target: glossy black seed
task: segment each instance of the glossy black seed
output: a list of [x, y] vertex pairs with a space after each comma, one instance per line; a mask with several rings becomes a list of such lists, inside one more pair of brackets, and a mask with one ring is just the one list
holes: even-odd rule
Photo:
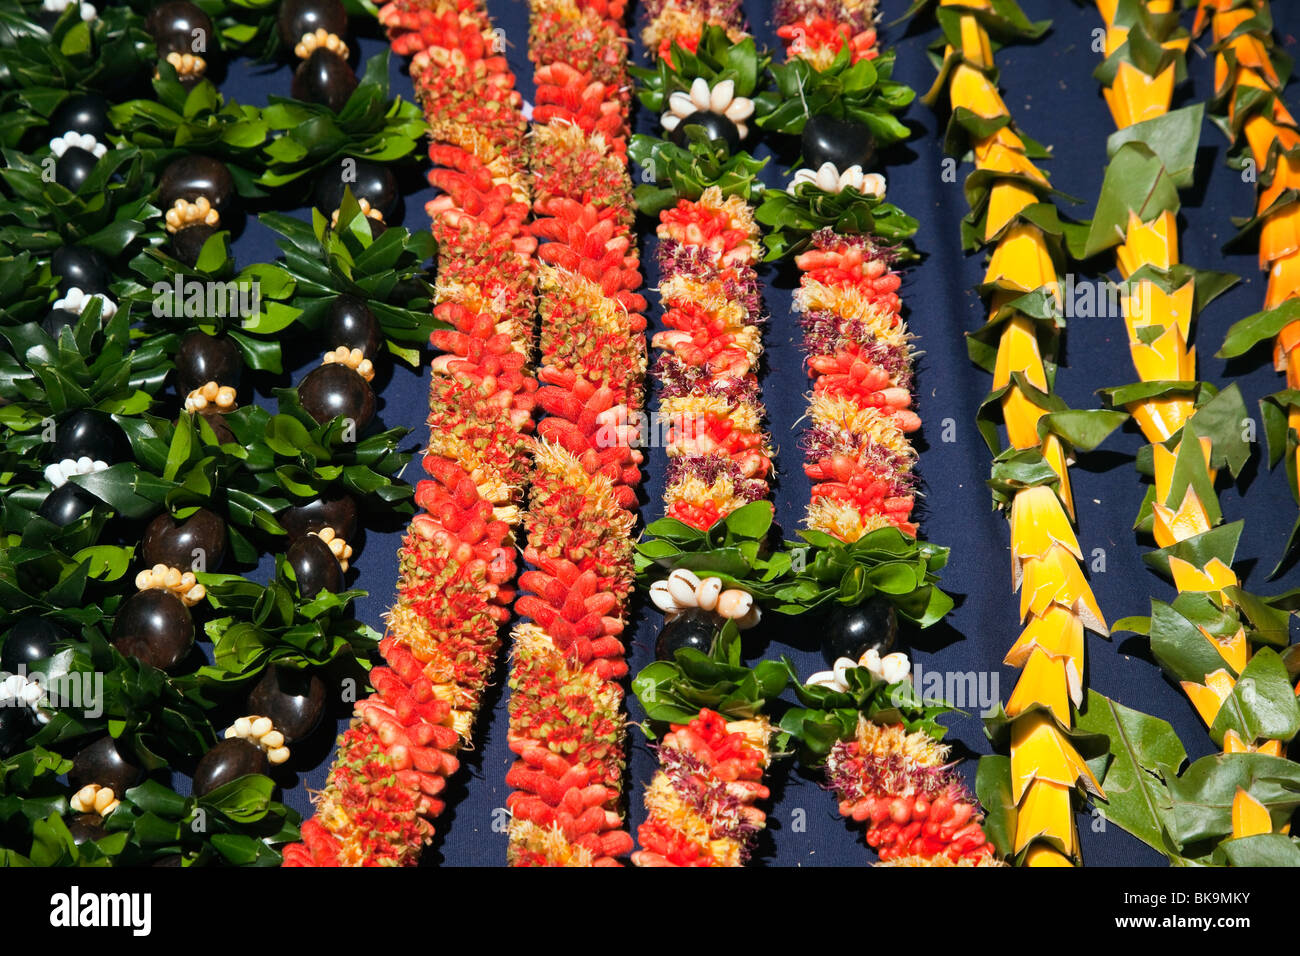
[[29, 616], [19, 620], [13, 625], [0, 643], [0, 670], [11, 674], [20, 672], [20, 668], [30, 671], [36, 662], [45, 661], [57, 653], [60, 642], [70, 640], [71, 636], [65, 629], [43, 617]]
[[346, 540], [354, 538], [358, 523], [358, 511], [355, 499], [344, 493], [332, 495], [327, 494], [306, 504], [289, 508], [276, 517], [291, 539], [300, 538], [309, 533], [329, 527]]
[[41, 321], [41, 327], [48, 335], [57, 340], [64, 329], [75, 328], [80, 318], [78, 313], [65, 309], [51, 309]]
[[716, 619], [711, 613], [696, 609], [691, 609], [663, 627], [656, 642], [656, 660], [673, 660], [676, 651], [687, 648], [691, 648], [706, 654], [710, 653], [720, 628]]
[[169, 513], [165, 512], [155, 517], [146, 528], [142, 543], [142, 555], [145, 565], [151, 567], [159, 563], [184, 571], [191, 570], [212, 572], [218, 570], [222, 562], [227, 544], [227, 524], [217, 513], [201, 507], [193, 515], [179, 522]]
[[59, 136], [68, 132], [86, 133], [95, 137], [98, 141], [105, 142], [107, 135], [113, 128], [108, 118], [109, 102], [104, 98], [95, 93], [72, 94], [65, 99], [50, 117], [49, 130], [51, 136]]
[[323, 590], [336, 593], [344, 587], [344, 573], [338, 560], [325, 542], [316, 536], [310, 534], [294, 541], [290, 546], [286, 555], [289, 566], [293, 569], [300, 593], [304, 599], [310, 599]]
[[235, 191], [234, 180], [227, 166], [218, 160], [203, 155], [191, 155], [179, 158], [171, 162], [164, 171], [160, 184], [159, 202], [163, 209], [170, 209], [179, 198], [193, 203], [204, 196], [218, 212], [225, 213], [231, 206]]
[[264, 752], [257, 746], [241, 738], [228, 738], [222, 740], [203, 757], [196, 768], [192, 782], [192, 791], [195, 796], [201, 797], [232, 781], [250, 774], [268, 774], [271, 766]]
[[836, 605], [824, 618], [822, 652], [827, 662], [831, 664], [842, 657], [856, 661], [870, 649], [874, 648], [882, 655], [889, 653], [896, 641], [898, 627], [895, 606], [885, 597], [878, 595], [858, 606]]
[[170, 235], [170, 243], [173, 256], [180, 261], [192, 267], [196, 265], [206, 241], [217, 232], [219, 228], [203, 224], [199, 224], [186, 227]]
[[710, 140], [724, 140], [730, 153], [739, 152], [741, 141], [739, 131], [735, 124], [724, 115], [710, 111], [698, 111], [682, 119], [669, 136], [670, 141], [685, 148], [690, 142], [684, 130], [688, 127], [697, 127], [706, 133]]
[[268, 667], [250, 693], [247, 702], [247, 713], [268, 717], [289, 744], [304, 739], [319, 725], [324, 709], [327, 690], [324, 681], [314, 673], [294, 668], [273, 665]]
[[359, 431], [374, 418], [376, 402], [374, 394], [368, 382], [348, 366], [335, 363], [321, 366], [313, 370], [302, 379], [298, 387], [299, 399], [303, 407], [317, 422], [324, 423], [338, 416], [352, 420]]
[[62, 156], [57, 159], [55, 167], [55, 181], [75, 194], [92, 173], [98, 161], [94, 154], [80, 147], [73, 146], [66, 149]]
[[51, 272], [59, 278], [58, 289], [61, 294], [74, 287], [88, 294], [108, 292], [110, 277], [109, 266], [103, 255], [96, 250], [81, 246], [71, 245], [55, 250], [51, 258]]
[[196, 5], [185, 0], [169, 0], [152, 9], [146, 19], [146, 29], [155, 40], [160, 56], [164, 57], [170, 53], [189, 53], [209, 58], [215, 50], [213, 39], [213, 25], [209, 16]]
[[315, 205], [328, 216], [340, 207], [346, 189], [350, 189], [356, 200], [365, 199], [373, 209], [377, 209], [388, 220], [397, 212], [400, 195], [395, 175], [387, 165], [357, 160], [354, 169], [349, 161], [345, 180], [345, 169], [342, 165], [336, 164], [326, 167], [319, 176], [316, 182], [313, 196]]
[[318, 48], [295, 69], [291, 87], [291, 95], [297, 99], [326, 106], [336, 113], [342, 109], [358, 85], [357, 77], [349, 64], [333, 52], [325, 48]]
[[127, 443], [124, 433], [108, 414], [96, 409], [77, 409], [58, 421], [55, 430], [55, 440], [52, 454], [54, 462], [84, 457], [112, 464], [122, 456]]
[[127, 599], [120, 608], [115, 619], [111, 640], [121, 653], [163, 670], [174, 666], [185, 658], [194, 642], [194, 626], [189, 610], [179, 598], [164, 590], [155, 588], [138, 592]]
[[65, 822], [75, 844], [79, 846], [87, 842], [93, 842], [104, 838], [109, 835], [102, 825], [103, 819], [100, 815], [92, 813], [84, 813], [73, 816]]
[[852, 166], [857, 165], [868, 170], [874, 156], [875, 143], [870, 131], [863, 125], [851, 120], [841, 120], [826, 116], [812, 116], [806, 123], [802, 134], [801, 149], [805, 166], [813, 170], [818, 170], [823, 163], [830, 162], [842, 173]]
[[303, 35], [323, 28], [327, 32], [345, 38], [348, 26], [347, 13], [341, 0], [282, 0], [278, 11], [277, 27], [282, 43], [291, 50], [301, 39]]
[[180, 392], [185, 395], [211, 381], [238, 388], [244, 364], [242, 354], [233, 340], [223, 336], [215, 336], [199, 331], [188, 334], [181, 342], [176, 358], [177, 383]]
[[362, 300], [350, 295], [340, 295], [334, 301], [330, 309], [324, 333], [326, 348], [334, 348], [341, 345], [358, 349], [373, 362], [379, 358], [383, 347], [384, 338], [379, 324], [370, 309]]
[[71, 524], [86, 514], [95, 506], [102, 504], [99, 498], [77, 485], [70, 482], [50, 492], [45, 499], [38, 511], [38, 515], [60, 527], [64, 527]]
[[10, 703], [0, 707], [0, 759], [6, 758], [24, 749], [26, 738], [36, 731], [35, 723], [31, 717], [29, 708]]
[[109, 735], [105, 735], [79, 750], [73, 759], [73, 765], [68, 775], [69, 782], [76, 790], [93, 783], [112, 788], [116, 797], [121, 798], [127, 790], [139, 784], [144, 779], [145, 771], [133, 762], [124, 744]]

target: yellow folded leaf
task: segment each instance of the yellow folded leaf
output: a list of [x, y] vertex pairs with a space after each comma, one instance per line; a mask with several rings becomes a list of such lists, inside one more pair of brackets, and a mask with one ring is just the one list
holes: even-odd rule
[[1141, 402], [1130, 402], [1124, 407], [1132, 416], [1149, 442], [1156, 443], [1166, 441], [1182, 428], [1195, 409], [1194, 400], [1180, 395], [1170, 395]]
[[1226, 669], [1221, 669], [1207, 675], [1205, 685], [1187, 681], [1180, 682], [1184, 691], [1207, 726], [1212, 725], [1223, 702], [1232, 691], [1236, 682]]
[[1132, 286], [1122, 301], [1131, 344], [1139, 341], [1137, 329], [1148, 326], [1158, 326], [1166, 328], [1176, 325], [1180, 330], [1183, 344], [1189, 340], [1195, 293], [1194, 281], [1190, 280], [1172, 293], [1166, 293], [1154, 282], [1144, 280]]
[[1084, 652], [1084, 638], [1082, 622], [1068, 609], [1053, 605], [1042, 617], [1031, 617], [1004, 659], [1005, 664], [1019, 668], [1024, 667], [1031, 653], [1037, 649], [1049, 655], [1066, 659], [1072, 664], [1081, 664]]
[[981, 68], [987, 68], [993, 65], [993, 55], [988, 35], [981, 23], [975, 17], [963, 16], [960, 22], [960, 33], [962, 53], [966, 60]]
[[1131, 343], [1130, 350], [1134, 366], [1141, 381], [1189, 381], [1195, 379], [1195, 352], [1186, 348], [1182, 333], [1177, 325], [1170, 325], [1156, 338], [1148, 344], [1140, 342]]
[[[1106, 31], [1103, 57], [1108, 58], [1128, 40], [1129, 28], [1122, 26], [1115, 26], [1107, 19], [1108, 27]], [[1102, 19], [1106, 19], [1104, 13]]]
[[1020, 606], [1020, 614], [1022, 622], [1030, 612], [1036, 616], [1043, 616], [1053, 603], [1075, 612], [1086, 628], [1104, 636], [1108, 636], [1108, 630], [1095, 598], [1078, 562], [1069, 551], [1059, 545], [1051, 548], [1043, 559], [1025, 559], [1023, 566], [1024, 575]]
[[986, 220], [985, 240], [990, 241], [1025, 208], [1037, 202], [1039, 198], [1034, 192], [1016, 181], [1006, 180], [997, 182], [990, 191], [988, 210]]
[[1239, 787], [1234, 796], [1232, 807], [1232, 839], [1272, 833], [1272, 823], [1268, 809], [1245, 790]]
[[1249, 660], [1249, 645], [1244, 632], [1244, 627], [1238, 629], [1236, 633], [1224, 639], [1220, 639], [1212, 635], [1206, 628], [1197, 626], [1201, 632], [1214, 646], [1225, 662], [1238, 674], [1244, 670]]
[[1060, 544], [1081, 561], [1083, 556], [1072, 527], [1057, 496], [1050, 487], [1040, 485], [1020, 491], [1014, 497], [1010, 513], [1012, 569], [1013, 585], [1018, 588], [1022, 573], [1021, 562], [1024, 557], [1044, 558], [1053, 545]]
[[1043, 439], [1040, 451], [1048, 465], [1052, 468], [1060, 479], [1057, 493], [1071, 521], [1075, 519], [1075, 513], [1071, 482], [1067, 466], [1068, 462], [1064, 444], [1056, 435], [1049, 433]]
[[1017, 816], [1014, 852], [1018, 853], [1035, 840], [1043, 840], [1053, 842], [1058, 850], [1071, 857], [1077, 856], [1078, 847], [1071, 803], [1071, 787], [1038, 781], [1027, 789], [1024, 801], [1020, 806]]
[[1153, 504], [1153, 529], [1156, 542], [1162, 548], [1210, 530], [1210, 521], [1194, 489], [1189, 486], [1179, 507], [1176, 512], [1158, 501]]
[[1262, 270], [1266, 270], [1273, 261], [1300, 250], [1300, 203], [1293, 203], [1282, 210], [1266, 217], [1261, 227], [1259, 240], [1260, 246], [1259, 264]]
[[1046, 176], [1021, 150], [1007, 147], [993, 139], [989, 139], [984, 150], [977, 154], [978, 166], [1000, 173], [1022, 175], [1046, 185], [1048, 181]]
[[1179, 261], [1178, 238], [1175, 213], [1166, 210], [1147, 223], [1141, 222], [1134, 212], [1130, 212], [1125, 241], [1117, 249], [1122, 274], [1127, 278], [1144, 265], [1153, 265], [1166, 270]]
[[1044, 409], [1030, 401], [1019, 388], [1013, 387], [1002, 396], [1000, 403], [1009, 443], [1017, 449], [1034, 448], [1039, 442], [1037, 435], [1037, 422], [1046, 413]]
[[1118, 4], [1118, 0], [1097, 0], [1096, 5], [1099, 13], [1105, 24], [1109, 27], [1113, 24]]
[[1040, 650], [1034, 650], [1029, 656], [1028, 662], [1019, 677], [1005, 707], [1006, 714], [1014, 718], [1036, 704], [1046, 707], [1057, 720], [1068, 724], [1071, 716], [1070, 705], [1072, 699], [1064, 658], [1054, 658]]
[[1070, 859], [1048, 844], [1039, 842], [1031, 846], [1025, 855], [1023, 862], [1024, 867], [1074, 867]]
[[1288, 299], [1300, 295], [1300, 250], [1274, 260], [1270, 267], [1267, 293], [1264, 305], [1265, 310], [1274, 309]]
[[1057, 274], [1044, 235], [1037, 227], [1022, 222], [1010, 229], [995, 249], [991, 257], [984, 281], [990, 284], [996, 282], [1006, 287], [1028, 292], [1057, 281]]
[[1109, 89], [1103, 89], [1103, 94], [1118, 127], [1122, 129], [1133, 124], [1158, 117], [1168, 112], [1172, 98], [1175, 71], [1172, 63], [1154, 77], [1149, 77], [1127, 61], [1121, 61], [1112, 85]]
[[983, 72], [962, 62], [954, 69], [949, 82], [949, 90], [950, 102], [954, 108], [961, 106], [986, 119], [1008, 115], [1008, 111], [995, 86]]
[[1011, 747], [1011, 781], [1014, 800], [1018, 803], [1031, 782], [1037, 780], [1067, 787], [1079, 785], [1095, 795], [1104, 798], [1104, 791], [1081, 756], [1047, 713], [1039, 711], [1027, 715], [1013, 724]]

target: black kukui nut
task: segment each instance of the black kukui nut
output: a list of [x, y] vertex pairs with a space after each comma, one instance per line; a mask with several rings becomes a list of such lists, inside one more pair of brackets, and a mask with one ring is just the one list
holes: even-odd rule
[[38, 616], [30, 616], [19, 619], [11, 628], [0, 643], [0, 670], [12, 674], [24, 669], [30, 672], [37, 662], [46, 661], [58, 652], [60, 642], [71, 640], [71, 636], [66, 630], [46, 618]]
[[205, 197], [213, 207], [223, 214], [231, 207], [235, 191], [234, 180], [227, 166], [219, 160], [204, 155], [188, 155], [174, 160], [165, 168], [160, 183], [159, 202], [164, 209], [169, 209], [180, 199], [195, 203], [199, 197]]
[[84, 457], [112, 464], [123, 454], [126, 438], [120, 427], [107, 413], [94, 409], [77, 409], [58, 421], [55, 430], [55, 439], [52, 455], [54, 461]]
[[277, 28], [281, 41], [290, 50], [301, 40], [303, 35], [321, 28], [344, 39], [348, 25], [346, 9], [340, 0], [282, 0], [278, 11]]
[[241, 738], [234, 737], [224, 739], [205, 754], [196, 767], [192, 782], [192, 792], [197, 797], [205, 796], [223, 785], [247, 775], [269, 773], [270, 765], [265, 753], [257, 746]]
[[871, 648], [882, 655], [887, 654], [895, 644], [898, 628], [896, 611], [893, 602], [878, 594], [860, 605], [852, 606], [836, 604], [826, 616], [823, 625], [822, 649], [825, 660], [830, 664], [843, 657], [856, 661]]
[[378, 359], [382, 351], [384, 338], [380, 325], [367, 305], [361, 299], [348, 295], [340, 295], [335, 299], [330, 308], [324, 332], [326, 347], [346, 346], [350, 349], [360, 349], [364, 356], [373, 362]]
[[164, 57], [170, 53], [189, 53], [208, 58], [212, 49], [213, 25], [209, 15], [196, 5], [185, 0], [169, 0], [154, 7], [147, 16], [145, 23], [146, 29], [154, 39], [160, 56]]
[[159, 858], [149, 865], [154, 868], [180, 868], [184, 867], [184, 857], [179, 854], [170, 854]]
[[291, 539], [296, 539], [327, 527], [332, 528], [338, 536], [350, 541], [355, 535], [358, 525], [358, 507], [354, 498], [346, 493], [335, 495], [325, 495], [306, 504], [290, 507], [276, 517]]
[[104, 838], [109, 835], [102, 825], [103, 819], [100, 815], [93, 813], [83, 813], [76, 815], [65, 821], [67, 827], [75, 845], [79, 846], [88, 842], [93, 842]]
[[89, 512], [97, 505], [102, 503], [99, 498], [72, 482], [69, 482], [49, 493], [38, 511], [38, 515], [60, 527], [64, 527], [71, 524]]
[[301, 405], [318, 423], [325, 423], [338, 416], [353, 420], [357, 431], [363, 428], [374, 418], [376, 403], [374, 394], [368, 382], [352, 369], [345, 365], [333, 363], [320, 366], [309, 373], [299, 382], [298, 393]]
[[218, 232], [218, 228], [205, 224], [189, 225], [171, 234], [170, 242], [172, 255], [178, 260], [192, 267], [196, 265], [207, 240]]
[[323, 590], [336, 593], [344, 587], [344, 573], [338, 560], [325, 542], [317, 536], [309, 534], [292, 542], [287, 551], [287, 560], [295, 575], [300, 593], [304, 599], [311, 599]]
[[22, 749], [28, 736], [35, 732], [36, 728], [28, 707], [15, 704], [11, 701], [0, 707], [0, 759], [6, 758]]
[[73, 759], [73, 765], [68, 774], [69, 783], [76, 789], [92, 784], [112, 788], [116, 797], [121, 798], [127, 790], [137, 785], [144, 779], [145, 771], [133, 762], [124, 750], [124, 743], [106, 734], [79, 750]]
[[88, 294], [107, 293], [110, 277], [109, 266], [103, 255], [96, 250], [81, 246], [72, 245], [62, 247], [54, 251], [51, 257], [51, 271], [58, 279], [58, 291], [62, 294], [75, 287]]
[[386, 219], [392, 218], [397, 212], [400, 199], [400, 193], [395, 175], [387, 165], [357, 160], [343, 164], [331, 164], [320, 173], [313, 192], [313, 199], [316, 206], [328, 215], [340, 207], [347, 188], [357, 200], [364, 199]]
[[51, 309], [41, 321], [41, 327], [51, 338], [58, 339], [64, 329], [75, 328], [80, 318], [79, 313], [64, 309]]
[[724, 115], [710, 111], [698, 111], [682, 119], [669, 136], [670, 141], [684, 148], [690, 143], [684, 129], [690, 126], [698, 127], [712, 140], [721, 140], [725, 142], [730, 153], [735, 153], [740, 149], [741, 139], [737, 125]]
[[238, 388], [244, 364], [242, 354], [234, 341], [224, 336], [215, 336], [199, 331], [188, 334], [181, 342], [175, 361], [179, 391], [185, 395], [211, 381]]
[[152, 588], [135, 593], [121, 605], [115, 618], [111, 641], [121, 653], [163, 670], [173, 667], [186, 657], [194, 643], [194, 626], [190, 611], [180, 599], [168, 591]]
[[710, 653], [720, 628], [716, 619], [708, 612], [698, 609], [691, 609], [682, 614], [671, 622], [664, 625], [656, 642], [655, 652], [657, 660], [673, 660], [676, 651], [687, 648], [693, 649], [705, 654]]
[[74, 193], [78, 192], [93, 172], [98, 160], [94, 154], [80, 147], [73, 146], [67, 148], [55, 164], [55, 181]]
[[93, 135], [98, 141], [105, 141], [108, 133], [114, 130], [108, 118], [109, 102], [103, 97], [92, 92], [68, 96], [51, 115], [48, 128], [51, 135], [60, 136], [68, 132], [74, 132]]
[[801, 140], [801, 150], [805, 166], [815, 171], [826, 162], [831, 162], [841, 174], [855, 164], [867, 170], [874, 158], [875, 144], [871, 132], [863, 125], [851, 120], [842, 120], [827, 116], [812, 116], [805, 124]]
[[219, 515], [207, 508], [200, 508], [192, 515], [180, 522], [167, 512], [157, 515], [146, 528], [142, 543], [142, 557], [147, 567], [161, 564], [182, 570], [217, 571], [222, 563], [227, 545], [227, 524]]
[[319, 46], [296, 68], [291, 85], [291, 95], [297, 99], [326, 106], [336, 113], [342, 109], [358, 85], [357, 77], [349, 64], [332, 51]]
[[318, 725], [324, 712], [327, 690], [324, 681], [314, 673], [294, 668], [274, 665], [267, 668], [248, 696], [247, 709], [249, 713], [269, 718], [276, 730], [283, 734], [287, 743], [299, 741], [309, 736]]

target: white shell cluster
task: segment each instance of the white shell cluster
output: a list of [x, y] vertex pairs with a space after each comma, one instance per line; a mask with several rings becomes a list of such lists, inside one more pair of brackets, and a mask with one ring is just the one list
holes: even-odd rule
[[238, 719], [223, 733], [226, 739], [239, 737], [261, 748], [266, 754], [269, 762], [275, 766], [288, 760], [290, 753], [282, 733], [274, 729], [271, 719], [263, 716], [249, 715]]
[[708, 111], [723, 115], [734, 123], [741, 139], [747, 137], [747, 126], [745, 122], [754, 113], [754, 103], [749, 97], [735, 96], [735, 84], [733, 80], [724, 80], [711, 87], [703, 77], [696, 77], [693, 82], [690, 91], [674, 91], [669, 98], [669, 110], [661, 116], [661, 126], [670, 133], [687, 117], [697, 112]]
[[688, 569], [675, 569], [666, 580], [653, 583], [649, 591], [653, 603], [666, 615], [666, 622], [671, 622], [688, 610], [697, 609], [712, 613], [726, 620], [735, 620], [742, 630], [755, 626], [761, 618], [761, 612], [750, 593], [737, 588], [723, 589], [721, 579], [717, 577], [700, 578]]
[[196, 573], [189, 571], [183, 571], [160, 563], [140, 571], [135, 578], [136, 587], [140, 590], [156, 589], [167, 590], [179, 599], [188, 607], [194, 607], [206, 597], [206, 587], [197, 581]]
[[95, 784], [87, 784], [69, 798], [69, 805], [72, 810], [78, 813], [96, 813], [102, 817], [110, 814], [121, 805], [112, 788]]
[[349, 571], [349, 561], [353, 555], [353, 549], [332, 527], [328, 526], [312, 533], [325, 543], [340, 564], [341, 568], [344, 572]]
[[45, 699], [45, 692], [38, 682], [30, 679], [22, 674], [10, 674], [0, 681], [0, 707], [24, 706], [31, 709], [38, 722], [42, 724], [48, 723], [50, 716], [40, 708]]
[[837, 660], [831, 670], [811, 674], [804, 684], [827, 687], [842, 692], [847, 692], [849, 688], [846, 676], [847, 671], [859, 667], [865, 667], [873, 676], [891, 685], [907, 679], [910, 674], [910, 662], [905, 653], [895, 652], [882, 656], [872, 647], [856, 662], [846, 657], [842, 657]]
[[795, 172], [788, 189], [792, 194], [800, 183], [808, 183], [825, 192], [836, 194], [847, 188], [852, 188], [864, 195], [870, 195], [883, 199], [886, 191], [886, 181], [884, 176], [878, 173], [865, 173], [860, 165], [853, 165], [841, 173], [833, 163], [826, 162], [816, 171], [804, 168]]
[[43, 473], [46, 480], [56, 489], [66, 484], [71, 476], [95, 474], [106, 470], [109, 466], [106, 462], [99, 460], [93, 460], [86, 456], [76, 459], [66, 458], [61, 461], [47, 465]]
[[101, 293], [88, 294], [79, 288], [73, 287], [68, 289], [64, 296], [53, 303], [51, 308], [55, 310], [65, 310], [79, 315], [83, 313], [93, 299], [100, 300], [100, 321], [106, 321], [112, 318], [117, 312], [117, 304]]
[[[75, 0], [43, 0], [42, 8], [50, 13], [60, 14], [70, 6], [74, 5]], [[76, 4], [81, 19], [86, 22], [94, 20], [98, 14], [95, 6], [87, 1]]]
[[102, 158], [108, 149], [91, 134], [69, 131], [50, 140], [49, 147], [56, 157], [62, 158], [68, 149], [76, 147], [82, 149], [91, 154], [97, 159]]

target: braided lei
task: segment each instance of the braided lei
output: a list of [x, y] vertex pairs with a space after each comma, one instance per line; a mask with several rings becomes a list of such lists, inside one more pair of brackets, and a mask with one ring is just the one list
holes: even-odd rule
[[628, 672], [621, 635], [632, 585], [631, 539], [642, 455], [632, 447], [637, 431], [628, 425], [643, 403], [645, 301], [636, 291], [641, 284], [626, 160], [628, 93], [623, 3], [603, 0], [538, 0], [531, 5], [530, 54], [536, 66], [537, 98], [529, 156], [537, 217], [528, 229], [540, 240], [538, 301], [542, 328], [537, 403], [544, 416], [538, 425], [523, 556], [531, 568], [521, 576], [516, 612], [528, 620], [514, 628], [510, 680], [509, 745], [519, 758], [509, 771], [509, 863], [520, 866], [613, 866], [632, 846], [619, 809], [625, 758], [622, 678]]
[[522, 488], [528, 474], [532, 407], [537, 386], [526, 366], [533, 344], [535, 242], [523, 228], [530, 204], [522, 140], [525, 124], [513, 76], [493, 49], [494, 35], [484, 6], [471, 0], [394, 0], [379, 11], [395, 52], [411, 56], [410, 73], [431, 130], [432, 183], [444, 192], [427, 206], [439, 246], [435, 315], [452, 327], [434, 334], [433, 345], [444, 353], [434, 360], [429, 409], [430, 443], [423, 465], [431, 477], [418, 484], [415, 501], [425, 510], [411, 521], [401, 549], [398, 591], [380, 649], [386, 664], [370, 671], [376, 694], [358, 703], [313, 818], [303, 825], [303, 844], [285, 850], [285, 865], [414, 865], [433, 832], [430, 820], [442, 812], [445, 781], [460, 766], [455, 753], [469, 738], [484, 687], [494, 665], [514, 592], [515, 554], [512, 528], [520, 522]]

